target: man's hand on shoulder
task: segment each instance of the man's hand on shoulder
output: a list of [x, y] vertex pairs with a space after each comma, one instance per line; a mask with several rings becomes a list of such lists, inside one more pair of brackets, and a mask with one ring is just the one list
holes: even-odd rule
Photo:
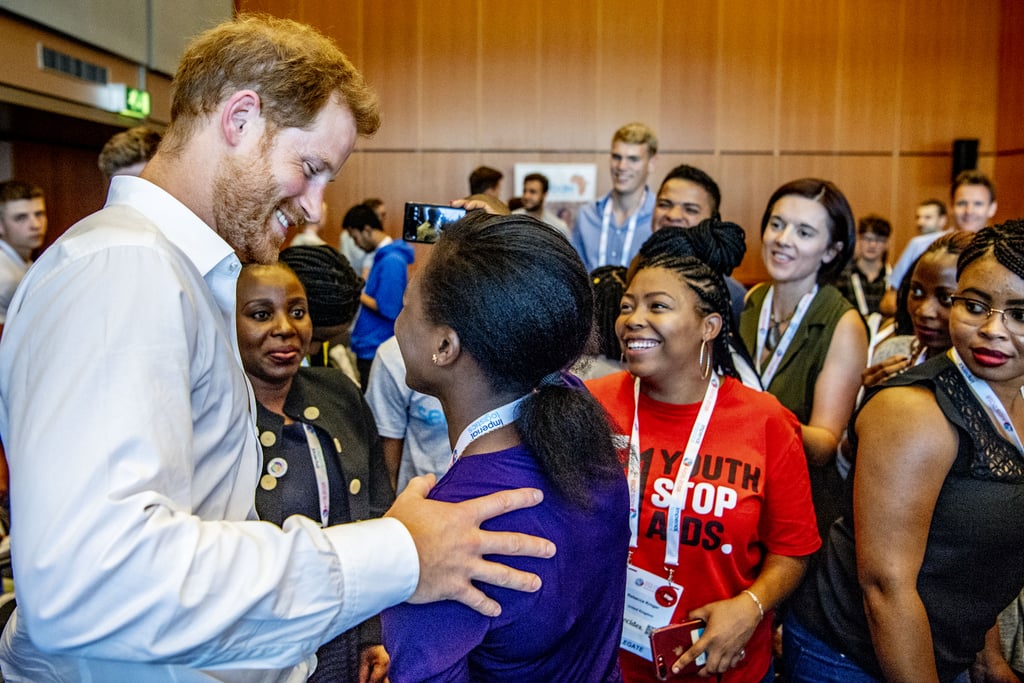
[[449, 599], [461, 602], [486, 616], [498, 616], [501, 606], [471, 584], [473, 580], [522, 591], [533, 592], [541, 587], [540, 579], [534, 574], [513, 569], [500, 563], [484, 560], [483, 555], [529, 556], [547, 558], [555, 554], [555, 546], [548, 540], [520, 533], [482, 531], [479, 525], [486, 520], [514, 510], [531, 507], [542, 501], [543, 494], [537, 489], [519, 489], [504, 491], [458, 503], [447, 503], [425, 498], [434, 484], [433, 474], [412, 479], [386, 515], [402, 522], [410, 532], [417, 549], [420, 565], [419, 584], [409, 603], [423, 603]]

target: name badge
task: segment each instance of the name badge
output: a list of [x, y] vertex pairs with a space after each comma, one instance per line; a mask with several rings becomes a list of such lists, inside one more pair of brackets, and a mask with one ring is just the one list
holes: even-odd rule
[[677, 584], [670, 584], [667, 579], [632, 565], [628, 565], [623, 629], [620, 647], [649, 661], [653, 661], [649, 635], [654, 629], [669, 625], [684, 588]]

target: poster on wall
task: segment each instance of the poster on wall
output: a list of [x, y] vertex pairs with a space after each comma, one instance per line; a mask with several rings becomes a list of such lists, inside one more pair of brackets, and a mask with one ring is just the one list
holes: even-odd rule
[[595, 200], [597, 170], [596, 164], [580, 163], [515, 163], [515, 193], [521, 192], [524, 177], [531, 173], [541, 173], [549, 179], [549, 187], [546, 202], [551, 203], [566, 204], [571, 203], [576, 204]]

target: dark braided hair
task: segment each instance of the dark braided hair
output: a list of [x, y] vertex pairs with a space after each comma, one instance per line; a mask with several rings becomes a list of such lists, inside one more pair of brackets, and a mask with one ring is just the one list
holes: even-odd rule
[[[730, 295], [724, 279], [742, 260], [746, 252], [745, 231], [737, 224], [709, 217], [692, 228], [669, 227], [656, 231], [642, 246], [630, 267], [629, 281], [642, 269], [652, 267], [664, 267], [675, 271], [693, 290], [701, 301], [703, 314], [718, 312], [723, 321], [722, 329], [712, 346], [717, 370], [723, 374], [738, 377], [730, 350], [738, 354], [752, 366], [745, 346], [738, 338], [734, 329]], [[689, 260], [704, 266], [704, 270], [697, 269]], [[668, 257], [673, 257], [676, 261], [662, 261]], [[688, 264], [679, 270], [684, 261]], [[656, 261], [664, 265], [652, 265]]]
[[1024, 219], [1014, 219], [995, 226], [984, 228], [978, 232], [967, 247], [960, 254], [957, 265], [957, 279], [959, 280], [966, 267], [982, 257], [991, 253], [999, 264], [1003, 266], [1019, 277], [1024, 278]]
[[616, 359], [621, 355], [620, 343], [615, 330], [615, 324], [620, 312], [622, 297], [627, 288], [627, 269], [621, 266], [607, 265], [596, 269], [590, 273], [594, 295], [594, 309], [595, 325], [598, 338], [598, 352], [607, 358]]
[[721, 374], [739, 378], [732, 360], [729, 341], [732, 335], [731, 310], [731, 300], [722, 275], [714, 270], [707, 264], [692, 256], [680, 256], [670, 253], [663, 253], [654, 256], [640, 265], [634, 275], [642, 270], [659, 268], [672, 271], [696, 294], [698, 301], [698, 311], [703, 315], [718, 314], [722, 322], [721, 330], [712, 342], [712, 356], [714, 369]]
[[622, 476], [605, 411], [589, 392], [573, 386], [560, 374], [581, 356], [591, 337], [593, 322], [593, 292], [585, 266], [564, 236], [555, 229], [527, 215], [497, 215], [475, 211], [445, 228], [428, 262], [420, 269], [418, 290], [421, 294], [424, 317], [432, 323], [449, 326], [458, 334], [462, 350], [476, 362], [494, 391], [524, 395], [515, 429], [561, 494], [582, 508], [592, 505], [592, 483]]
[[691, 228], [667, 227], [654, 232], [641, 247], [630, 269], [630, 280], [642, 262], [658, 254], [673, 254], [679, 256], [693, 256], [724, 276], [728, 275], [741, 263], [746, 251], [745, 231], [737, 224], [712, 218], [702, 220], [697, 226]]
[[279, 259], [295, 273], [306, 291], [311, 321], [318, 327], [330, 327], [347, 324], [354, 318], [364, 282], [355, 272], [345, 257], [329, 245], [289, 247], [280, 253]]

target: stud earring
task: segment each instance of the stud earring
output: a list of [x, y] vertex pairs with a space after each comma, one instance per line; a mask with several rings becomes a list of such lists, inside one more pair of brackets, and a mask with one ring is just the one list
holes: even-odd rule
[[433, 354], [432, 355], [432, 363], [436, 365], [438, 361], [438, 357], [436, 353], [435, 353]]

